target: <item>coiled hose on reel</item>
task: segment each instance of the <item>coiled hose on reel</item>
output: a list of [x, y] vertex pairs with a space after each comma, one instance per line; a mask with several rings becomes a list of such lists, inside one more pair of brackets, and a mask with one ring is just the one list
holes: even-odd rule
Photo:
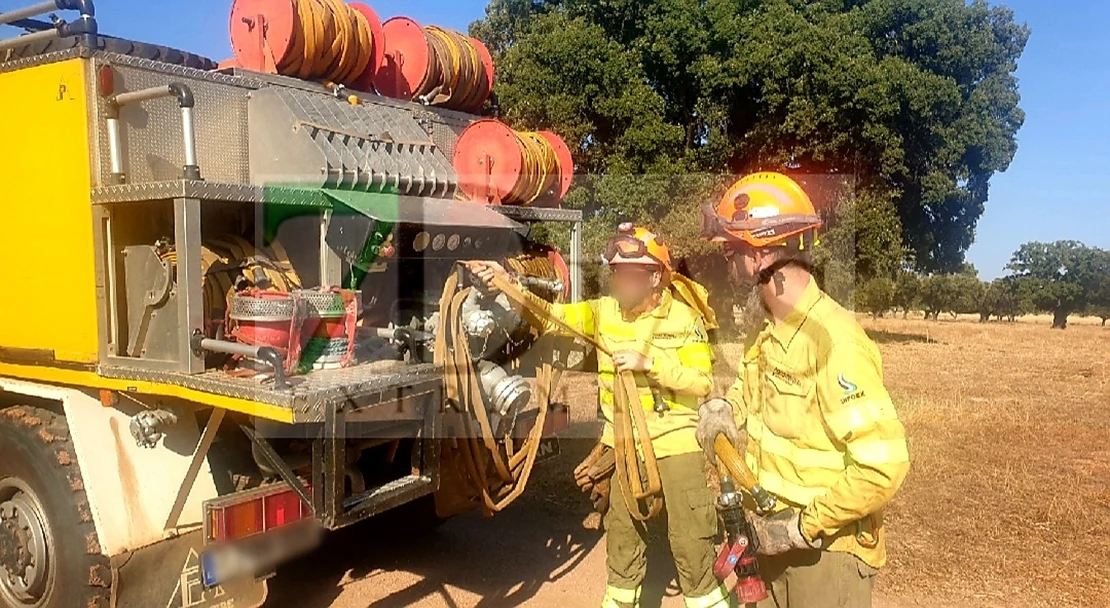
[[373, 10], [361, 3], [348, 5], [341, 0], [235, 0], [231, 14], [231, 41], [239, 67], [309, 80], [321, 80], [368, 89], [375, 67], [374, 60], [383, 45], [380, 22]]
[[291, 49], [278, 65], [278, 73], [305, 79], [327, 79], [340, 83], [350, 83], [361, 75], [370, 63], [372, 46], [374, 42], [369, 23], [363, 15], [347, 6], [340, 0], [293, 0], [295, 7], [295, 22]]
[[455, 31], [435, 26], [426, 26], [425, 31], [429, 47], [429, 61], [427, 73], [414, 94], [414, 98], [428, 105], [444, 106], [463, 111], [474, 112], [480, 109], [489, 93], [488, 80], [485, 67], [473, 40]]

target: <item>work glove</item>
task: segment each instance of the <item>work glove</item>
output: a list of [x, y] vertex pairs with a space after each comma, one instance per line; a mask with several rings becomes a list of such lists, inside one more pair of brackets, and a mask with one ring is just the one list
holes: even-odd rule
[[611, 480], [610, 476], [600, 480], [593, 485], [590, 494], [590, 499], [595, 509], [599, 514], [604, 515], [608, 510], [610, 498]]
[[599, 442], [591, 452], [574, 470], [574, 475], [576, 483], [582, 492], [588, 495], [598, 513], [604, 515], [608, 508], [611, 484], [611, 477], [615, 469], [615, 456], [612, 449]]
[[758, 539], [758, 553], [762, 555], [776, 555], [797, 549], [820, 549], [823, 545], [823, 539], [818, 538], [813, 541], [807, 539], [801, 529], [801, 512], [790, 508], [784, 510], [768, 516], [749, 515], [749, 520]]
[[714, 448], [714, 442], [718, 434], [724, 434], [741, 455], [745, 452], [746, 439], [741, 433], [736, 424], [731, 403], [721, 398], [717, 398], [704, 402], [698, 409], [699, 419], [696, 431], [696, 438], [699, 444], [703, 449], [708, 460], [712, 463], [716, 464], [716, 456]]
[[490, 293], [494, 293], [498, 291], [494, 283], [494, 279], [500, 279], [509, 283], [513, 283], [513, 278], [503, 266], [497, 262], [491, 261], [477, 260], [479, 261], [471, 261], [466, 263], [467, 268], [481, 282]]

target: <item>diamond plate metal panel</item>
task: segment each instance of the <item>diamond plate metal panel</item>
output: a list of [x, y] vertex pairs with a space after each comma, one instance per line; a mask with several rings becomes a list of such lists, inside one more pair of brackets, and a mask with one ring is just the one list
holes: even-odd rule
[[428, 134], [432, 140], [443, 152], [447, 159], [452, 160], [457, 142], [463, 131], [471, 124], [480, 117], [423, 107], [416, 107], [412, 112], [417, 122]]
[[99, 373], [104, 377], [171, 384], [209, 393], [264, 403], [293, 410], [296, 422], [319, 421], [323, 420], [323, 408], [330, 406], [367, 407], [377, 403], [396, 400], [400, 389], [412, 389], [423, 385], [438, 386], [442, 381], [442, 369], [432, 364], [408, 364], [397, 361], [382, 361], [333, 370], [318, 370], [304, 376], [291, 377], [292, 388], [280, 391], [272, 389], [272, 383], [265, 384], [250, 378], [233, 377], [226, 372], [215, 370], [193, 375], [169, 371], [151, 371], [117, 367], [101, 367]]
[[7, 61], [3, 60], [3, 51], [0, 51], [0, 73], [8, 72], [69, 59], [79, 57], [82, 49], [74, 47], [70, 49]]
[[193, 180], [175, 180], [171, 181], [154, 182], [108, 186], [92, 189], [92, 202], [99, 205], [122, 203], [130, 203], [181, 198], [192, 198], [207, 201], [216, 201], [238, 203], [268, 203], [326, 208], [330, 208], [331, 202], [321, 191], [300, 189], [267, 188]]
[[286, 183], [354, 190], [369, 190], [385, 187], [407, 195], [452, 198], [457, 190], [457, 180], [451, 163], [407, 109], [371, 102], [355, 105], [322, 91], [314, 92], [288, 87], [268, 87], [254, 93], [249, 104], [251, 149], [251, 182], [257, 184]]
[[500, 205], [491, 205], [490, 208], [495, 210], [509, 218], [520, 221], [575, 222], [582, 221], [582, 210]]
[[[177, 80], [191, 87], [196, 99], [194, 114], [199, 164], [203, 179], [228, 183], [249, 183], [249, 173], [246, 106], [253, 82], [222, 75], [125, 56], [105, 54], [96, 63], [97, 67], [106, 63], [115, 69], [115, 91], [131, 91], [164, 85]], [[172, 99], [165, 98], [125, 107], [121, 110], [121, 132], [124, 168], [129, 184], [179, 179], [184, 161], [184, 148], [180, 109]], [[95, 122], [100, 184], [109, 184], [108, 141], [106, 121], [107, 101], [97, 96]]]

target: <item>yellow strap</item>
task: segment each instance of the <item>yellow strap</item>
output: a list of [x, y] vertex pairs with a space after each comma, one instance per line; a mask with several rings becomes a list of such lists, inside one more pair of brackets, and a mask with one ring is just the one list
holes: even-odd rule
[[689, 306], [702, 317], [706, 329], [710, 330], [720, 328], [715, 312], [709, 304], [708, 300], [709, 296], [708, 291], [705, 287], [693, 280], [677, 272], [672, 272], [670, 287], [675, 298]]

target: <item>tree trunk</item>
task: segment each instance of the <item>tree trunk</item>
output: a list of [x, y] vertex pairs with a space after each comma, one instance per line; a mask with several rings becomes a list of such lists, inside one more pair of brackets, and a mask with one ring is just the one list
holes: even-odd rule
[[[907, 308], [903, 310], [903, 320], [907, 319], [908, 317], [909, 309]], [[1105, 321], [1104, 319], [1104, 323], [1105, 325]]]
[[1108, 319], [1110, 319], [1110, 317], [1102, 317], [1101, 320], [1101, 324], [1104, 328], [1105, 327]]
[[988, 323], [990, 319], [991, 315], [988, 311], [987, 313], [980, 313], [980, 323]]
[[1069, 316], [1069, 312], [1065, 309], [1057, 309], [1054, 313], [1052, 328], [1055, 329], [1066, 329], [1067, 325], [1067, 317]]

